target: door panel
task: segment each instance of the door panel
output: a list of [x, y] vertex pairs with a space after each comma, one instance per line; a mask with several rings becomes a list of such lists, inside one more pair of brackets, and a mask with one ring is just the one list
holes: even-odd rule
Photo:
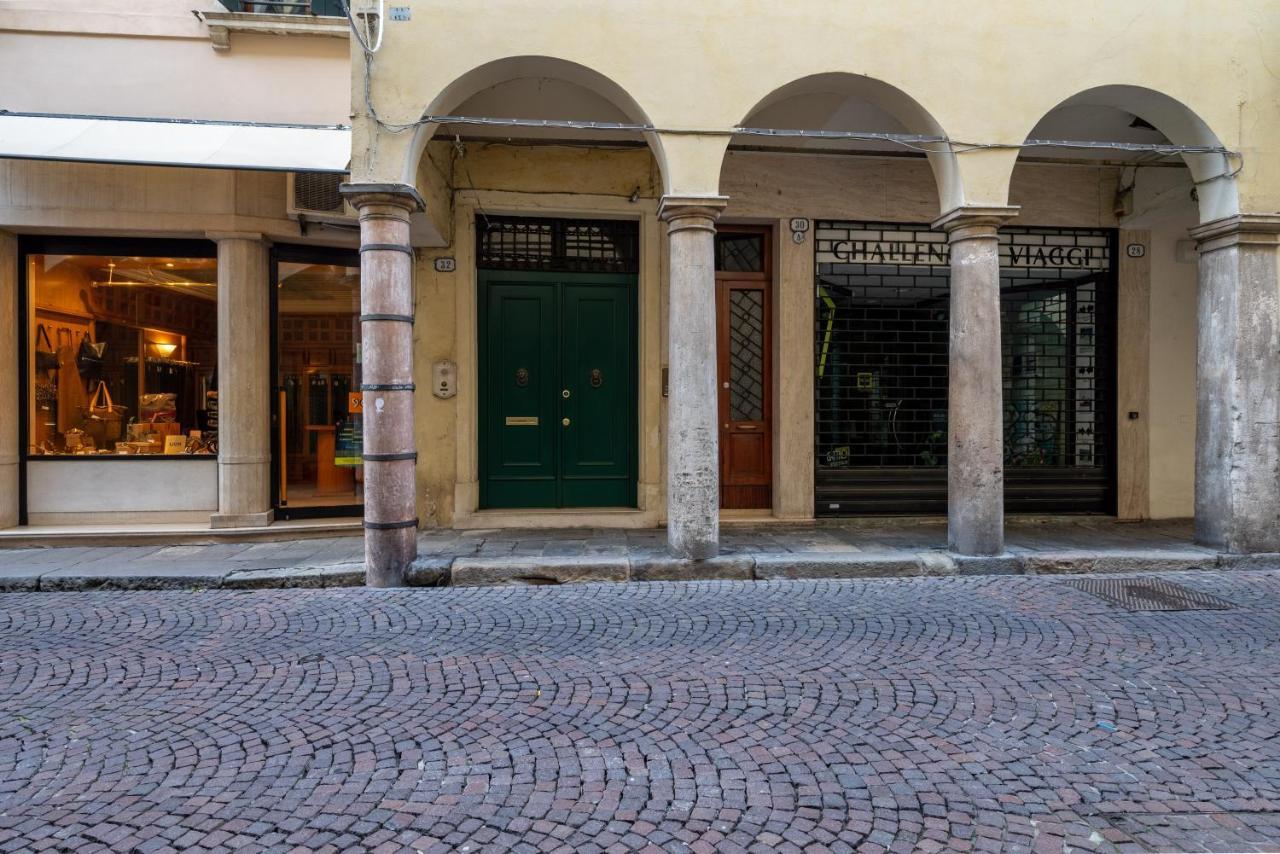
[[772, 466], [769, 295], [766, 281], [740, 281], [722, 277], [717, 284], [719, 374], [721, 383], [719, 404], [721, 431], [721, 504], [723, 508], [760, 509], [771, 507]]
[[557, 439], [554, 400], [558, 383], [556, 340], [556, 285], [533, 283], [495, 283], [488, 285], [486, 296], [483, 378], [484, 384], [480, 402], [486, 472], [481, 484], [481, 499], [484, 506], [521, 507], [554, 507], [557, 502], [556, 449]]
[[630, 443], [627, 438], [634, 430], [631, 410], [630, 327], [630, 292], [625, 285], [565, 284], [562, 291], [563, 319], [561, 412], [570, 423], [561, 427], [562, 447], [563, 506], [625, 506], [634, 502], [634, 482], [630, 477]]

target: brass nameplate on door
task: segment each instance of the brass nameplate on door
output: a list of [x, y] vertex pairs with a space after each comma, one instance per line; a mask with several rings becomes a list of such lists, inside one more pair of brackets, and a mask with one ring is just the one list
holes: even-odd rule
[[536, 416], [507, 416], [505, 419], [505, 426], [538, 426], [540, 419]]

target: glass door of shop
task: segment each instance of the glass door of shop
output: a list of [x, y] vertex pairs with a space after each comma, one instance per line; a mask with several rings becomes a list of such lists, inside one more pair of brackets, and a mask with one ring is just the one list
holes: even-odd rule
[[273, 353], [273, 481], [277, 519], [329, 516], [357, 516], [362, 514], [363, 496], [359, 263], [356, 252], [308, 247], [276, 247], [272, 257]]

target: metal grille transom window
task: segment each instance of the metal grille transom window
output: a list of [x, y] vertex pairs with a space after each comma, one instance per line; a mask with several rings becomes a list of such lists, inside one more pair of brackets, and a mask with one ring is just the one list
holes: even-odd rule
[[635, 222], [623, 220], [586, 220], [477, 215], [478, 253], [477, 266], [482, 269], [507, 270], [618, 273], [638, 273], [638, 228]]

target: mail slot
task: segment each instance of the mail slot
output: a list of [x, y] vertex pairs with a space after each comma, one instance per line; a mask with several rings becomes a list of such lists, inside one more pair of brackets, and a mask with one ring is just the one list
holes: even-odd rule
[[505, 419], [505, 426], [538, 426], [540, 419], [536, 416], [507, 416]]

